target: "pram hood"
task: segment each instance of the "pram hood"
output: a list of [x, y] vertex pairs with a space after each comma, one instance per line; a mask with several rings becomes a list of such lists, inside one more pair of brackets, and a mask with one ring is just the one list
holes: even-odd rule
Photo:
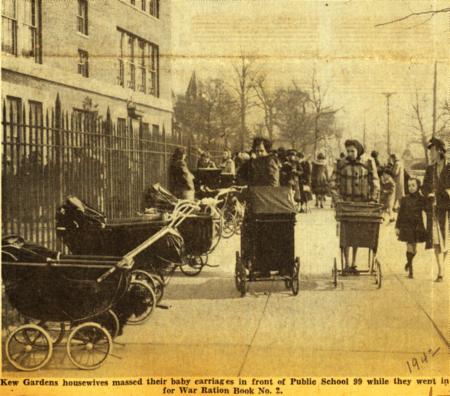
[[56, 218], [56, 223], [57, 227], [64, 227], [68, 229], [79, 228], [83, 228], [86, 226], [91, 226], [104, 227], [106, 223], [106, 217], [104, 214], [88, 205], [76, 196], [68, 196], [62, 205], [57, 209]]
[[296, 213], [292, 191], [289, 187], [280, 187], [257, 186], [253, 187], [249, 187], [246, 193], [246, 200], [248, 204], [248, 210], [249, 214], [291, 214]]
[[162, 187], [159, 183], [156, 183], [151, 186], [145, 191], [143, 199], [143, 209], [152, 208], [156, 208], [164, 210], [173, 210], [177, 204], [178, 200], [174, 195], [167, 190]]

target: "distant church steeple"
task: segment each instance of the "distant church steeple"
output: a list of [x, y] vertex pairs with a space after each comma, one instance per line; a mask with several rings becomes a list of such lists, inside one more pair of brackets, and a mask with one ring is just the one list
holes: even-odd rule
[[186, 97], [189, 98], [194, 99], [196, 98], [198, 93], [197, 84], [196, 74], [194, 70], [190, 79], [186, 92]]

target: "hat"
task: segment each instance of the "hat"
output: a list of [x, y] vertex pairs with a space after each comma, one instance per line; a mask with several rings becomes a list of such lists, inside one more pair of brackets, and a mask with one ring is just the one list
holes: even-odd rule
[[427, 147], [429, 149], [434, 146], [435, 147], [439, 150], [443, 151], [444, 152], [446, 151], [446, 147], [444, 142], [440, 139], [434, 137], [432, 138], [431, 138]]
[[325, 159], [325, 155], [323, 153], [319, 153], [317, 156], [318, 161], [319, 160], [323, 160]]
[[359, 158], [365, 152], [364, 147], [358, 140], [354, 139], [350, 139], [345, 141], [345, 147], [353, 146], [357, 149], [358, 155]]

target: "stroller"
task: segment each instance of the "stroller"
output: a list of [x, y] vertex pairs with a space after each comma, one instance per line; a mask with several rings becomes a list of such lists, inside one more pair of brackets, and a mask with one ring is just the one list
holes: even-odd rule
[[300, 261], [299, 257], [295, 257], [295, 243], [294, 238], [295, 222], [295, 212], [294, 205], [290, 198], [290, 188], [284, 187], [250, 187], [247, 192], [247, 209], [241, 232], [241, 252], [236, 252], [235, 285], [242, 297], [247, 294], [249, 282], [266, 281], [283, 281], [287, 289], [291, 290], [295, 296], [299, 293], [299, 281]]
[[18, 327], [9, 334], [5, 346], [6, 356], [11, 365], [20, 370], [29, 371], [40, 369], [48, 363], [56, 346], [62, 342], [67, 331], [66, 351], [71, 362], [77, 367], [83, 369], [94, 369], [100, 367], [111, 353], [113, 346], [112, 339], [121, 333], [124, 325], [131, 317], [149, 316], [156, 303], [156, 298], [151, 288], [141, 281], [131, 279], [131, 271], [133, 267], [133, 256], [125, 257], [66, 256], [27, 242], [19, 236], [9, 236], [2, 239], [2, 278], [9, 303], [25, 318], [26, 324]]
[[[382, 283], [382, 277], [381, 264], [377, 257], [380, 226], [383, 219], [382, 207], [379, 203], [361, 202], [348, 202], [342, 201], [336, 203], [336, 210], [337, 230], [340, 240], [340, 269], [338, 269], [337, 260], [335, 256], [332, 269], [332, 282], [336, 288], [338, 277], [348, 277], [354, 275], [369, 275], [374, 277], [376, 287], [380, 290]], [[344, 249], [352, 247], [355, 248], [368, 248], [368, 269], [350, 270], [344, 267]]]
[[[177, 265], [183, 265], [183, 255], [199, 253], [194, 249], [201, 243], [205, 244], [205, 238], [197, 231], [198, 240], [187, 239], [187, 243], [182, 236], [192, 231], [192, 226], [183, 224], [191, 220], [193, 212], [198, 210], [198, 205], [184, 201], [178, 201], [170, 213], [158, 213], [158, 215], [143, 215], [135, 218], [107, 221], [105, 216], [76, 197], [70, 196], [58, 210], [56, 216], [57, 236], [69, 249], [72, 254], [85, 255], [106, 255], [123, 256], [151, 236], [155, 238], [150, 249], [145, 250], [136, 257], [134, 274], [139, 275], [139, 279], [149, 282], [155, 291], [159, 302], [162, 298], [167, 276], [173, 272]], [[201, 218], [196, 225], [202, 221], [208, 224], [208, 218]], [[206, 229], [199, 227], [200, 231]]]

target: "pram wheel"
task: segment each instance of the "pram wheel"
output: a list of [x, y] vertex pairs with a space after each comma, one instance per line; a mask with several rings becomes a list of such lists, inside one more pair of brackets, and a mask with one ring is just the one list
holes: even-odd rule
[[51, 339], [54, 346], [58, 344], [63, 340], [65, 333], [65, 329], [66, 327], [64, 322], [56, 322], [36, 321], [31, 319], [26, 322], [30, 324], [35, 324], [44, 329], [49, 335]]
[[236, 218], [234, 214], [230, 212], [226, 211], [224, 214], [224, 219], [222, 231], [222, 236], [225, 240], [231, 237], [235, 234], [237, 226], [236, 223]]
[[295, 260], [294, 265], [291, 282], [291, 289], [294, 296], [298, 295], [299, 291], [299, 279], [300, 265], [300, 261], [299, 257], [296, 257]]
[[335, 256], [332, 271], [332, 280], [334, 287], [337, 287], [337, 260]]
[[195, 276], [199, 275], [202, 270], [204, 266], [204, 262], [201, 256], [194, 256], [188, 255], [183, 258], [183, 264], [180, 265], [180, 268], [181, 272], [187, 276]]
[[377, 287], [377, 289], [380, 289], [382, 285], [382, 278], [381, 265], [378, 259], [375, 259], [375, 283]]
[[139, 312], [134, 314], [128, 319], [127, 324], [133, 325], [140, 324], [144, 322], [149, 318], [153, 311], [156, 305], [156, 298], [155, 294], [152, 288], [146, 283], [141, 281], [135, 280], [131, 280], [129, 288], [127, 292], [133, 294], [133, 298], [140, 301], [137, 302], [140, 306]]
[[91, 322], [83, 323], [73, 329], [68, 338], [67, 345], [67, 353], [70, 360], [75, 366], [81, 369], [95, 369], [101, 366], [111, 352], [112, 350], [112, 338], [108, 331], [97, 323]]
[[119, 335], [120, 327], [120, 323], [119, 319], [117, 315], [114, 311], [110, 309], [97, 317], [94, 320], [107, 330], [110, 334], [112, 338], [113, 339], [114, 339]]
[[45, 366], [51, 358], [53, 350], [53, 342], [48, 332], [38, 325], [32, 324], [25, 324], [14, 330], [9, 336], [6, 342], [6, 356], [11, 365], [22, 371], [32, 371], [37, 370]]
[[156, 296], [157, 303], [161, 302], [164, 292], [164, 282], [160, 279], [156, 279], [157, 276], [149, 273], [149, 272], [142, 270], [133, 270], [131, 273], [131, 279], [146, 282], [153, 290]]

